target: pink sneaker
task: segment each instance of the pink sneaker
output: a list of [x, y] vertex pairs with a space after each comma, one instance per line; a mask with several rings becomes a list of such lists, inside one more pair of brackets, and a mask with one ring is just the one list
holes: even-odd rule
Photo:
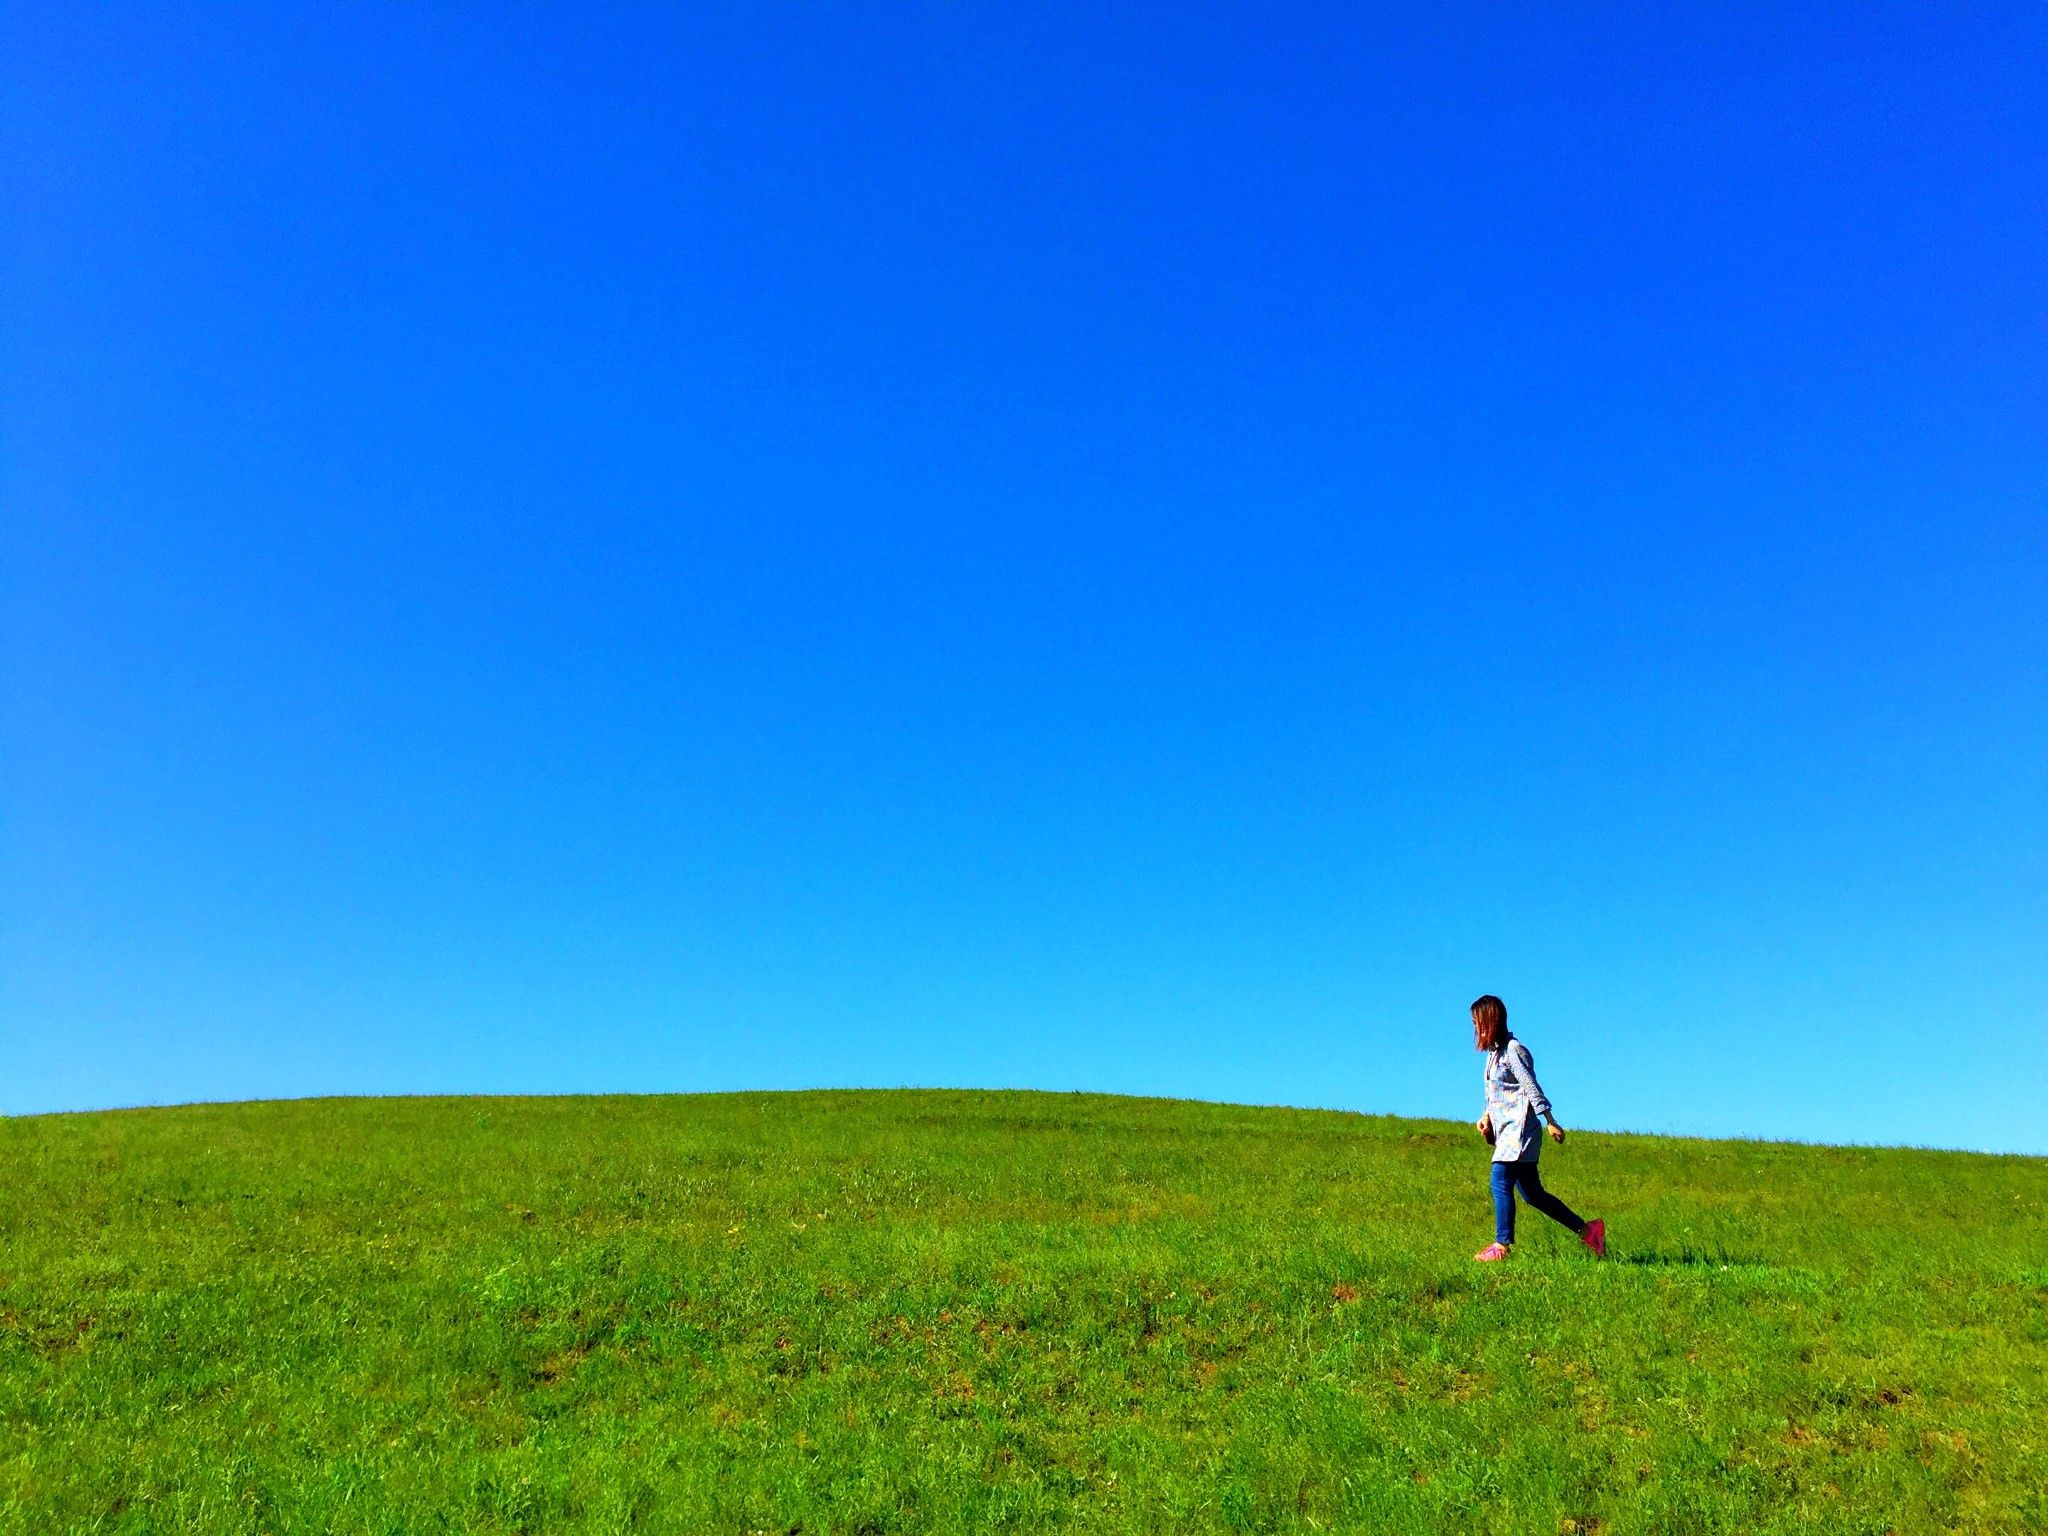
[[1474, 1255], [1475, 1261], [1483, 1263], [1497, 1262], [1508, 1258], [1511, 1251], [1509, 1247], [1498, 1242], [1494, 1242]]
[[1606, 1254], [1605, 1220], [1594, 1220], [1589, 1222], [1585, 1229], [1581, 1234], [1581, 1241], [1599, 1257], [1604, 1258]]

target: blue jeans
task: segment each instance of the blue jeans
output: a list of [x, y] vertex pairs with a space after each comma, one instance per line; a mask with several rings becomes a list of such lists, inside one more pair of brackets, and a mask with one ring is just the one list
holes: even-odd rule
[[1515, 1162], [1495, 1161], [1492, 1165], [1492, 1190], [1496, 1215], [1496, 1241], [1504, 1245], [1514, 1242], [1516, 1214], [1515, 1189], [1519, 1184], [1524, 1199], [1533, 1207], [1576, 1233], [1583, 1233], [1587, 1224], [1557, 1197], [1544, 1189], [1539, 1178], [1537, 1161], [1531, 1160]]

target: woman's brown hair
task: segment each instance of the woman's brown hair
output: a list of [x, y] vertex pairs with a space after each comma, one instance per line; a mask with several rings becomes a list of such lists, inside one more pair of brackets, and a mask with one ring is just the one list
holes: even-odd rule
[[1507, 1039], [1507, 1012], [1501, 998], [1489, 994], [1481, 996], [1471, 1006], [1476, 1049], [1492, 1051], [1499, 1048]]

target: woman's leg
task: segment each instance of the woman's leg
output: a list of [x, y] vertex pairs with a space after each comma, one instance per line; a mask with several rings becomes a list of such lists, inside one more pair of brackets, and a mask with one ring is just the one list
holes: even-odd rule
[[1514, 1165], [1498, 1161], [1491, 1164], [1491, 1184], [1496, 1216], [1496, 1241], [1504, 1246], [1511, 1245], [1514, 1239], [1516, 1217], [1512, 1169]]
[[1588, 1224], [1557, 1197], [1546, 1190], [1541, 1183], [1536, 1162], [1531, 1160], [1512, 1165], [1516, 1169], [1515, 1179], [1520, 1184], [1522, 1195], [1530, 1205], [1575, 1233], [1584, 1233]]

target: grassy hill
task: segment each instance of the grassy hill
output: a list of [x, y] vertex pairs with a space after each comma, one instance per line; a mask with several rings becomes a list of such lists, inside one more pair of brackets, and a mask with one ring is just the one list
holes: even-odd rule
[[1259, 1108], [1025, 1093], [839, 1093], [689, 1097], [312, 1101], [47, 1117], [0, 1122], [0, 1528], [18, 1531], [1037, 1531], [1996, 1532], [2048, 1528], [2048, 1159], [1577, 1134], [1544, 1157], [1552, 1187], [1610, 1224], [1615, 1255], [1604, 1265], [1529, 1213], [1515, 1259], [1482, 1269], [1468, 1257], [1490, 1235], [1484, 1148], [1465, 1125]]

